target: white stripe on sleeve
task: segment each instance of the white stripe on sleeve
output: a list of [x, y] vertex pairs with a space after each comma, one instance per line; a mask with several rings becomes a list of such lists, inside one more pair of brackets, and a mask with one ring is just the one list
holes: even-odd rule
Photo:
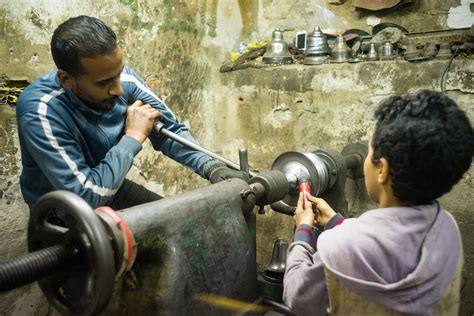
[[175, 114], [169, 108], [166, 104], [147, 87], [143, 84], [135, 77], [129, 74], [123, 74], [122, 72], [120, 79], [123, 82], [131, 82], [135, 84], [138, 88], [149, 95], [150, 95], [163, 104], [173, 117], [174, 120], [177, 121]]
[[51, 145], [61, 156], [77, 179], [85, 188], [90, 189], [96, 194], [103, 196], [111, 196], [115, 194], [118, 189], [112, 189], [98, 186], [87, 180], [86, 176], [78, 170], [77, 164], [68, 156], [64, 148], [59, 145], [55, 136], [53, 135], [51, 126], [49, 121], [46, 116], [47, 112], [47, 104], [51, 99], [65, 92], [62, 88], [51, 92], [50, 94], [46, 94], [41, 98], [39, 103], [38, 112], [43, 129]]

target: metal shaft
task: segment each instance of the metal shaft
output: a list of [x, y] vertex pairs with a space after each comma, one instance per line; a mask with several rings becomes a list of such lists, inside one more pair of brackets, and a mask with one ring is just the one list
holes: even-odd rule
[[41, 279], [56, 273], [61, 269], [66, 267], [73, 261], [74, 257], [79, 251], [78, 249], [68, 244], [60, 244], [29, 253], [14, 259], [0, 263], [0, 292], [8, 291], [15, 288]]
[[239, 156], [240, 170], [245, 172], [248, 173], [249, 173], [248, 155], [246, 149], [239, 149]]
[[[155, 131], [159, 134], [161, 134], [178, 142], [190, 148], [201, 152], [206, 154], [211, 157], [223, 162], [230, 168], [236, 170], [241, 170], [241, 168], [238, 164], [233, 162], [206, 149], [201, 146], [186, 139], [166, 129], [163, 123], [160, 122], [155, 125]], [[254, 172], [248, 172], [252, 177], [256, 175]]]
[[350, 154], [345, 156], [344, 155], [345, 164], [346, 162], [347, 169], [351, 169], [358, 168], [363, 162], [363, 160], [361, 156], [357, 154]]

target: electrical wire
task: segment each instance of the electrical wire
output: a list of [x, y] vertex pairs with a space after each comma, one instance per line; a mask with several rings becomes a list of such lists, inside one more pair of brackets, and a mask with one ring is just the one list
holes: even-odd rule
[[460, 46], [458, 46], [450, 59], [448, 64], [443, 73], [441, 77], [440, 84], [440, 88], [442, 92], [445, 92], [445, 87], [444, 85], [445, 77], [449, 70], [453, 61], [457, 54], [459, 47]]

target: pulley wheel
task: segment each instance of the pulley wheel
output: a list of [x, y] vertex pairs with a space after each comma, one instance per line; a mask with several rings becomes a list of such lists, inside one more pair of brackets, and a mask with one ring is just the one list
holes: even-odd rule
[[311, 193], [314, 196], [318, 196], [323, 193], [328, 188], [329, 176], [328, 169], [324, 162], [314, 153], [303, 153], [291, 151], [283, 153], [276, 158], [271, 167], [272, 170], [278, 170], [284, 173], [289, 183], [289, 194], [281, 201], [289, 205], [296, 206], [299, 194], [299, 182], [304, 178], [310, 181]]
[[76, 262], [51, 276], [39, 281], [39, 285], [50, 303], [62, 314], [75, 315], [95, 315], [105, 308], [109, 301], [113, 292], [115, 272], [115, 265], [111, 245], [104, 227], [97, 215], [87, 203], [80, 197], [68, 191], [56, 191], [47, 194], [42, 197], [31, 211], [28, 232], [28, 242], [29, 252], [34, 251], [62, 243], [67, 243], [78, 250]]

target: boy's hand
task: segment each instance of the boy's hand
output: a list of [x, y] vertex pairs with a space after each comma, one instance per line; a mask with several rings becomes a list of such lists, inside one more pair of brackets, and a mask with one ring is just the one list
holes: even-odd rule
[[[302, 192], [300, 192], [296, 210], [295, 209], [295, 213], [294, 218], [297, 226], [299, 225], [306, 224], [310, 226], [313, 226], [315, 221], [315, 215], [313, 211], [312, 204], [313, 203], [307, 203], [306, 208], [305, 210], [303, 207], [303, 202], [304, 198]], [[306, 196], [309, 197], [309, 195]]]
[[320, 198], [315, 197], [309, 194], [307, 194], [307, 198], [311, 203], [316, 214], [316, 222], [320, 225], [324, 226], [336, 213], [329, 205], [326, 201]]

